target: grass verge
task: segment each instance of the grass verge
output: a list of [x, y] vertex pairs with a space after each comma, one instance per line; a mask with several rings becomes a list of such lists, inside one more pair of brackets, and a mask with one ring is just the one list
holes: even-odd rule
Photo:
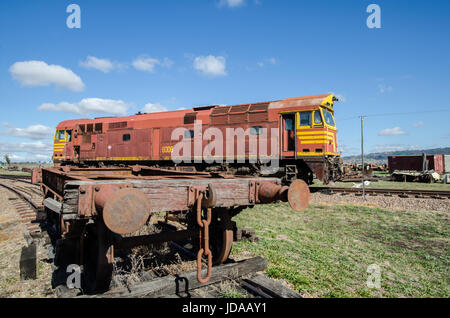
[[[450, 226], [448, 213], [417, 211], [391, 212], [375, 208], [346, 205], [313, 205], [303, 212], [293, 212], [285, 202], [280, 204], [262, 205], [244, 211], [234, 218], [239, 227], [252, 227], [262, 239], [255, 243], [243, 241], [234, 244], [232, 257], [256, 255], [267, 257], [269, 264], [265, 274], [272, 278], [285, 280], [304, 296], [317, 297], [449, 297]], [[370, 275], [367, 271], [370, 264], [377, 264], [381, 270], [381, 289], [372, 289], [367, 287], [367, 281]]]

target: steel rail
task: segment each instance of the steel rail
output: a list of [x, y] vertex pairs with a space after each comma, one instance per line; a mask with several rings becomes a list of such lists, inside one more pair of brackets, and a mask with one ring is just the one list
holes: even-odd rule
[[41, 205], [39, 205], [32, 201], [31, 196], [16, 188], [11, 186], [4, 183], [0, 183], [0, 187], [1, 186], [13, 192], [19, 196], [19, 197], [25, 201], [37, 212], [41, 207]]
[[[388, 189], [366, 188], [365, 191], [368, 194], [376, 195], [380, 194], [389, 195], [410, 196], [423, 197], [437, 198], [441, 198], [445, 197], [450, 198], [450, 191], [446, 190], [423, 190], [401, 189]], [[362, 189], [358, 188], [327, 187], [310, 187], [311, 192], [320, 192], [341, 193], [345, 193], [362, 194]]]
[[31, 185], [40, 187], [38, 186], [41, 186], [37, 184], [33, 184], [31, 181], [31, 176], [23, 176], [5, 175], [0, 175], [0, 179], [7, 180], [22, 182]]
[[0, 174], [0, 178], [5, 179], [13, 179], [11, 180], [22, 179], [31, 180], [31, 176], [27, 175], [4, 175]]

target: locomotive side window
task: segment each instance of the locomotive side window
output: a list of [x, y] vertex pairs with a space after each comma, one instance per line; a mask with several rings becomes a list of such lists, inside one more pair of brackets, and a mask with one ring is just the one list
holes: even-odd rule
[[321, 111], [317, 110], [315, 111], [314, 112], [314, 124], [321, 124], [323, 123], [320, 112]]
[[67, 142], [71, 142], [72, 140], [72, 130], [67, 130]]
[[123, 141], [126, 142], [131, 140], [131, 135], [129, 134], [124, 134], [123, 137]]
[[290, 131], [294, 130], [294, 123], [293, 118], [285, 118], [284, 124], [285, 126], [285, 130]]
[[262, 133], [262, 126], [252, 126], [250, 129], [250, 134], [253, 135], [261, 135]]
[[190, 139], [194, 138], [194, 130], [186, 130], [184, 133], [184, 138], [186, 139]]
[[96, 123], [94, 129], [95, 127], [95, 131], [98, 132], [102, 132], [102, 123]]
[[308, 112], [300, 112], [300, 126], [311, 126], [312, 124], [312, 112], [310, 111], [306, 111]]

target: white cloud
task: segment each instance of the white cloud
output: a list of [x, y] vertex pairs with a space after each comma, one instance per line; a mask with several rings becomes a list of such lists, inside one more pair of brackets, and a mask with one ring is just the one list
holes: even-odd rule
[[52, 154], [53, 153], [49, 152], [45, 154], [34, 154], [21, 152], [19, 153], [0, 153], [0, 158], [2, 158], [3, 160], [4, 155], [8, 155], [12, 163], [27, 162], [51, 162]]
[[419, 150], [423, 148], [417, 145], [411, 145], [391, 144], [378, 144], [373, 148], [372, 152], [376, 153], [379, 152], [391, 152], [395, 151], [414, 150]]
[[417, 127], [421, 127], [425, 125], [426, 124], [422, 121], [418, 122], [417, 122], [412, 125], [417, 128]]
[[132, 64], [134, 68], [141, 71], [154, 72], [157, 65], [158, 65], [169, 68], [175, 63], [173, 61], [166, 57], [161, 61], [158, 59], [143, 55], [133, 60]]
[[356, 149], [354, 147], [350, 146], [340, 143], [338, 146], [338, 152], [339, 152], [346, 155], [352, 154], [356, 152]]
[[226, 59], [222, 56], [215, 57], [215, 56], [210, 55], [208, 56], [199, 56], [194, 59], [193, 65], [194, 69], [195, 69], [201, 72], [205, 75], [212, 76], [223, 76], [227, 75], [226, 70]]
[[219, 1], [219, 5], [220, 7], [225, 6], [227, 6], [231, 8], [239, 7], [245, 4], [245, 0], [221, 0]]
[[165, 57], [161, 63], [160, 62], [161, 66], [169, 68], [175, 63], [173, 61], [166, 57]]
[[35, 141], [37, 142], [27, 142], [13, 143], [0, 141], [0, 153], [5, 154], [11, 153], [20, 152], [35, 154], [41, 154], [46, 155], [52, 152], [52, 144], [49, 142]]
[[267, 58], [262, 61], [258, 62], [257, 63], [257, 64], [259, 67], [263, 67], [267, 64], [274, 65], [278, 64], [278, 60], [276, 58], [272, 57], [268, 58]]
[[108, 59], [103, 59], [92, 56], [88, 56], [85, 61], [81, 61], [79, 64], [83, 67], [87, 68], [91, 68], [99, 70], [105, 73], [107, 73], [114, 69], [116, 67], [115, 64]]
[[51, 138], [53, 135], [54, 131], [52, 128], [42, 125], [36, 124], [38, 125], [32, 125], [26, 128], [12, 128], [2, 131], [0, 131], [0, 135], [19, 137], [37, 140], [42, 139]]
[[38, 86], [46, 86], [53, 84], [60, 88], [66, 88], [73, 91], [82, 91], [84, 88], [84, 84], [79, 76], [74, 73], [71, 70], [58, 65], [49, 65], [42, 61], [25, 61], [14, 63], [9, 69], [10, 72], [15, 80], [19, 81], [22, 85], [31, 87]]
[[38, 110], [45, 111], [55, 111], [71, 113], [78, 114], [90, 114], [95, 113], [102, 114], [125, 115], [127, 111], [131, 104], [125, 102], [121, 100], [116, 100], [96, 98], [86, 98], [76, 103], [61, 102], [57, 104], [45, 103], [38, 107]]
[[403, 131], [402, 131], [400, 127], [395, 127], [393, 128], [387, 128], [380, 131], [378, 135], [381, 136], [391, 136], [406, 135], [407, 133]]
[[147, 103], [142, 110], [142, 112], [146, 113], [163, 112], [168, 110], [167, 108], [159, 103], [154, 103], [156, 104], [151, 103]]
[[392, 92], [393, 88], [394, 87], [383, 84], [378, 84], [378, 89], [379, 93], [383, 94], [384, 93], [388, 92]]

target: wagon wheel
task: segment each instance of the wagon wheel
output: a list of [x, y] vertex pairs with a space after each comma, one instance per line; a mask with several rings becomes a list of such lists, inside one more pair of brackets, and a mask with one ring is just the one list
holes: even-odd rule
[[230, 254], [232, 248], [233, 240], [233, 228], [231, 220], [230, 212], [226, 209], [214, 209], [212, 215], [212, 221], [210, 227], [210, 249], [212, 253], [213, 259], [213, 264], [218, 265], [224, 263], [228, 258]]
[[[226, 209], [216, 209], [218, 208], [212, 210], [212, 219], [209, 228], [209, 245], [212, 255], [213, 265], [219, 265], [225, 262], [228, 258], [232, 248], [233, 240], [233, 224], [232, 226], [230, 211]], [[192, 241], [193, 250], [196, 254], [199, 249], [199, 238], [195, 236]], [[199, 228], [195, 220], [191, 219], [187, 227], [194, 231], [199, 231]]]
[[114, 256], [114, 251], [112, 243], [112, 234], [106, 227], [102, 220], [98, 220], [93, 224], [87, 225], [83, 245], [83, 259], [84, 275], [83, 279], [84, 287], [88, 292], [97, 291], [105, 291], [109, 289], [112, 276]]

